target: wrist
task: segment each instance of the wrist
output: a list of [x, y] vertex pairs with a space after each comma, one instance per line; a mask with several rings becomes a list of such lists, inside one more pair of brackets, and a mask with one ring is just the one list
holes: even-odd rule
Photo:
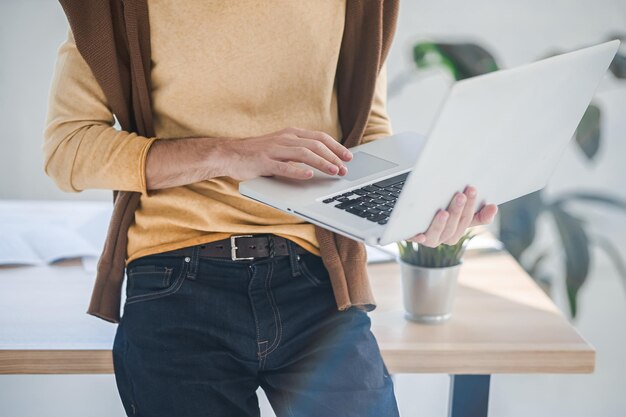
[[231, 145], [231, 141], [226, 138], [202, 138], [200, 149], [202, 164], [205, 169], [205, 178], [208, 179], [215, 177], [226, 176], [230, 175], [232, 166], [230, 162], [234, 153]]

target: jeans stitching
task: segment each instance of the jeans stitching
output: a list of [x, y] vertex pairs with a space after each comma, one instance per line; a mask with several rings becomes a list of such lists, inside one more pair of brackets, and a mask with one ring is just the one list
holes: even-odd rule
[[192, 251], [191, 258], [189, 263], [191, 264], [188, 270], [187, 274], [187, 278], [192, 279], [190, 280], [195, 280], [197, 275], [199, 260], [200, 245], [197, 245], [192, 247]]
[[171, 279], [171, 275], [173, 271], [173, 268], [171, 267], [167, 267], [166, 265], [166, 272], [163, 277], [162, 284], [164, 287], [170, 285]]
[[270, 302], [271, 307], [273, 312], [275, 325], [277, 334], [274, 340], [270, 346], [264, 351], [259, 354], [263, 356], [267, 356], [277, 348], [281, 340], [282, 334], [282, 323], [278, 309], [273, 294], [271, 290], [271, 279], [273, 275], [273, 268], [274, 264], [270, 262], [269, 267], [269, 275], [266, 279], [265, 284], [266, 293]]
[[154, 272], [143, 271], [135, 272], [126, 270], [128, 271], [126, 273], [128, 280], [127, 292], [131, 292], [135, 286], [135, 277], [137, 276], [146, 274], [151, 275], [155, 275], [159, 274], [162, 275], [162, 284], [165, 288], [165, 286], [169, 285], [173, 268], [166, 266], [165, 265], [164, 270], [160, 271], [152, 271]]
[[175, 281], [172, 287], [153, 293], [134, 296], [127, 298], [125, 304], [128, 305], [133, 304], [140, 301], [146, 301], [155, 299], [163, 297], [171, 294], [178, 291], [182, 285], [184, 280], [187, 267], [190, 263], [183, 261], [183, 266], [181, 267], [181, 271]]
[[[267, 356], [265, 355], [259, 355], [259, 370], [263, 370], [265, 365]], [[267, 341], [260, 341], [262, 342], [258, 342], [259, 351], [261, 350], [261, 346], [262, 344], [266, 344], [269, 342]]]
[[[128, 340], [126, 336], [124, 336], [124, 340], [123, 365], [122, 365], [125, 369], [125, 373], [127, 378], [130, 390], [130, 404], [133, 414], [133, 415], [137, 415], [137, 406], [135, 394], [135, 388], [133, 380], [131, 376], [131, 373], [127, 366], [128, 362], [128, 344], [129, 346]], [[121, 330], [125, 332], [124, 328]]]
[[323, 281], [313, 274], [306, 265], [302, 257], [299, 263], [299, 264], [302, 275], [306, 278], [313, 284], [316, 286], [327, 286], [331, 283], [329, 282]]
[[263, 359], [261, 355], [261, 351], [260, 346], [263, 342], [261, 342], [260, 337], [260, 332], [258, 315], [256, 310], [254, 301], [251, 294], [251, 290], [253, 283], [256, 278], [256, 269], [257, 269], [254, 265], [250, 265], [249, 269], [251, 272], [250, 280], [248, 286], [248, 296], [253, 314], [256, 330], [257, 350], [257, 354], [259, 358], [259, 370], [262, 367]]

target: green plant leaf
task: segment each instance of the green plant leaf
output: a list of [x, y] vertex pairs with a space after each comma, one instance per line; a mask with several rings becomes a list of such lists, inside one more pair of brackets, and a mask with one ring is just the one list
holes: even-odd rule
[[498, 66], [493, 55], [480, 45], [469, 43], [437, 43], [436, 46], [446, 58], [454, 64], [456, 71], [456, 80], [461, 80], [498, 70]]
[[445, 69], [457, 80], [457, 69], [454, 63], [439, 50], [436, 43], [428, 42], [422, 42], [414, 45], [413, 50], [413, 60], [418, 69], [424, 69], [436, 67], [441, 67]]
[[594, 104], [590, 104], [582, 118], [575, 133], [575, 141], [587, 159], [592, 160], [599, 150], [601, 135], [601, 110]]
[[536, 223], [539, 215], [545, 207], [542, 197], [542, 191], [540, 190], [499, 205], [499, 214], [500, 218], [499, 227], [499, 238], [503, 243], [506, 249], [519, 261], [523, 252], [531, 245], [535, 237], [536, 231]]
[[608, 239], [601, 235], [594, 235], [592, 241], [597, 244], [599, 248], [601, 248], [613, 263], [617, 271], [621, 278], [624, 285], [624, 289], [626, 290], [626, 265], [621, 257], [619, 252], [617, 248]]
[[539, 267], [547, 258], [550, 252], [544, 251], [536, 257], [532, 264], [526, 269], [527, 273], [533, 277], [534, 278], [538, 276], [539, 268]]
[[609, 40], [617, 39], [622, 42], [621, 50], [617, 54], [611, 63], [609, 69], [617, 79], [626, 79], [626, 54], [622, 53], [624, 46], [623, 46], [626, 41], [626, 33], [616, 33], [609, 37]]
[[409, 264], [432, 268], [447, 267], [459, 264], [466, 248], [470, 240], [478, 234], [473, 232], [472, 230], [468, 230], [459, 240], [455, 245], [441, 244], [433, 248], [409, 241], [403, 241], [397, 242], [401, 260]]
[[559, 232], [565, 253], [565, 269], [566, 275], [565, 280], [569, 304], [572, 318], [575, 318], [577, 314], [577, 296], [580, 289], [588, 277], [590, 259], [589, 242], [587, 235], [582, 225], [582, 221], [562, 209], [560, 205], [551, 205], [550, 210], [552, 214]]
[[479, 45], [471, 43], [449, 43], [421, 42], [414, 45], [413, 50], [413, 60], [418, 68], [430, 68], [439, 66], [448, 70], [456, 81], [495, 71], [499, 68], [494, 57], [486, 49]]

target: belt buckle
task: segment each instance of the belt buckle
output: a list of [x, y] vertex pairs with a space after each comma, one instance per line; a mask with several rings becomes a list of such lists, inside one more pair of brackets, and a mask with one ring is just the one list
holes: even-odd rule
[[236, 239], [242, 237], [252, 237], [252, 235], [232, 235], [234, 236], [230, 236], [231, 252], [231, 258], [233, 261], [240, 260], [251, 260], [256, 259], [253, 257], [237, 257], [236, 251], [238, 248], [236, 245]]

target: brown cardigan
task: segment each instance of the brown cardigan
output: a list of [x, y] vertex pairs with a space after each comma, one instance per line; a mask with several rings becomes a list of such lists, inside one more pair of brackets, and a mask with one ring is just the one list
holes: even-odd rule
[[[155, 136], [151, 111], [150, 56], [150, 33], [147, 0], [59, 0], [67, 16], [79, 52], [91, 69], [122, 129], [148, 137]], [[368, 120], [377, 77], [388, 53], [395, 31], [399, 4], [399, 0], [347, 0], [345, 25], [336, 76], [339, 113], [344, 146], [353, 147], [360, 143]], [[124, 276], [127, 234], [139, 202], [140, 193], [115, 190], [113, 194], [114, 207], [104, 247], [98, 263], [96, 281], [87, 313], [115, 323], [120, 321], [121, 292]], [[315, 230], [324, 264], [329, 272], [336, 301], [339, 311], [354, 305], [368, 311], [376, 307], [367, 276], [365, 246], [361, 243], [316, 226]]]

